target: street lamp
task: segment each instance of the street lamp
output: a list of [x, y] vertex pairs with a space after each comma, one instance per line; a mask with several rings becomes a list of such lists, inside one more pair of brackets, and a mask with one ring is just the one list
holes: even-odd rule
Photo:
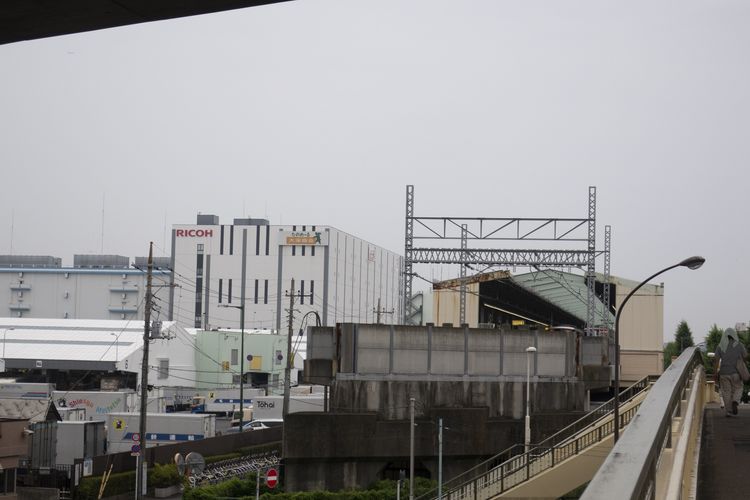
[[531, 431], [530, 428], [530, 361], [531, 355], [537, 351], [537, 347], [531, 346], [526, 348], [527, 358], [526, 394], [526, 404], [525, 427], [525, 435], [524, 440], [525, 448], [525, 452], [529, 452]]
[[618, 442], [620, 425], [619, 418], [620, 371], [619, 323], [621, 313], [628, 301], [635, 293], [639, 289], [650, 280], [663, 273], [677, 267], [686, 267], [692, 270], [700, 268], [705, 263], [705, 258], [698, 256], [694, 256], [685, 259], [678, 263], [665, 268], [648, 277], [640, 283], [628, 294], [620, 305], [618, 305], [615, 321], [615, 334], [614, 338], [615, 348], [614, 398], [614, 409], [613, 413], [614, 419], [614, 442]]
[[244, 414], [244, 365], [245, 361], [244, 354], [244, 338], [245, 316], [245, 305], [244, 302], [240, 305], [219, 304], [220, 307], [240, 309], [240, 315], [241, 336], [240, 351], [240, 392], [239, 397], [240, 401], [239, 408], [239, 414], [238, 431], [242, 433]]

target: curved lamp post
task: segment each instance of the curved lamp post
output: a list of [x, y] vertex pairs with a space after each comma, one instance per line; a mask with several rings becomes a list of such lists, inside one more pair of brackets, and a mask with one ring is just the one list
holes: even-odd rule
[[617, 308], [615, 323], [615, 334], [614, 338], [615, 346], [614, 400], [614, 442], [617, 442], [619, 438], [619, 429], [620, 425], [619, 418], [620, 371], [619, 323], [621, 313], [629, 299], [645, 284], [657, 276], [676, 267], [686, 267], [692, 270], [700, 268], [706, 260], [702, 257], [698, 256], [694, 256], [685, 259], [678, 263], [663, 269], [650, 276], [640, 283], [627, 295], [623, 301]]

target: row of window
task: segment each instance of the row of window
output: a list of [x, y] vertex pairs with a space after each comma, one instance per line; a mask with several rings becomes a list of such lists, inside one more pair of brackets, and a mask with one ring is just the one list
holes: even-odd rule
[[[234, 255], [234, 225], [224, 226], [226, 225], [220, 225], [220, 255], [227, 253], [230, 255]], [[261, 226], [256, 224], [255, 249], [255, 255], [261, 255], [261, 227], [265, 228], [265, 237], [264, 254], [269, 256], [270, 246], [270, 225]], [[230, 228], [229, 231], [225, 231], [226, 226]], [[225, 234], [228, 233], [228, 238]]]

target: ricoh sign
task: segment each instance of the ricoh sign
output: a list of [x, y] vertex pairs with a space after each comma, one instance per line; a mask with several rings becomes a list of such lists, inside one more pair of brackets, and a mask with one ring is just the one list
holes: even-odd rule
[[213, 229], [176, 229], [175, 232], [176, 237], [213, 237]]

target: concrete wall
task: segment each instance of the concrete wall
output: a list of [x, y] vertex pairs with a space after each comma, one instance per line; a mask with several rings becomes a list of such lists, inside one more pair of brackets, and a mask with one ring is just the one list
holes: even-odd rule
[[[409, 458], [409, 420], [383, 421], [374, 414], [311, 414], [300, 413], [288, 415], [285, 425], [285, 486], [287, 491], [338, 490], [349, 488], [365, 488], [375, 480], [382, 479], [402, 468], [408, 470]], [[514, 420], [490, 418], [486, 408], [446, 409], [421, 415], [416, 419], [415, 434], [415, 467], [420, 475], [437, 479], [438, 430], [437, 419], [443, 417], [443, 433], [444, 479], [453, 477], [523, 439], [523, 422]], [[581, 415], [575, 414], [540, 414], [532, 419], [532, 439], [537, 442]]]
[[[331, 412], [375, 412], [381, 419], [396, 420], [408, 418], [410, 398], [415, 398], [418, 403], [417, 414], [422, 415], [429, 411], [447, 408], [485, 408], [490, 418], [501, 417], [519, 419], [525, 414], [526, 394], [525, 380], [414, 380], [349, 380], [337, 379], [331, 389], [330, 404]], [[586, 399], [584, 383], [574, 379], [552, 381], [532, 375], [530, 393], [532, 412], [585, 411]]]
[[[417, 376], [429, 375], [469, 377], [525, 376], [527, 367], [526, 347], [535, 346], [538, 351], [530, 356], [532, 374], [551, 377], [572, 377], [576, 375], [576, 336], [571, 332], [511, 331], [430, 326], [425, 327], [354, 324], [340, 324], [339, 373], [366, 376], [408, 375]], [[311, 332], [311, 344], [320, 349], [335, 337], [330, 333], [317, 328]], [[332, 347], [327, 352], [334, 352]]]

